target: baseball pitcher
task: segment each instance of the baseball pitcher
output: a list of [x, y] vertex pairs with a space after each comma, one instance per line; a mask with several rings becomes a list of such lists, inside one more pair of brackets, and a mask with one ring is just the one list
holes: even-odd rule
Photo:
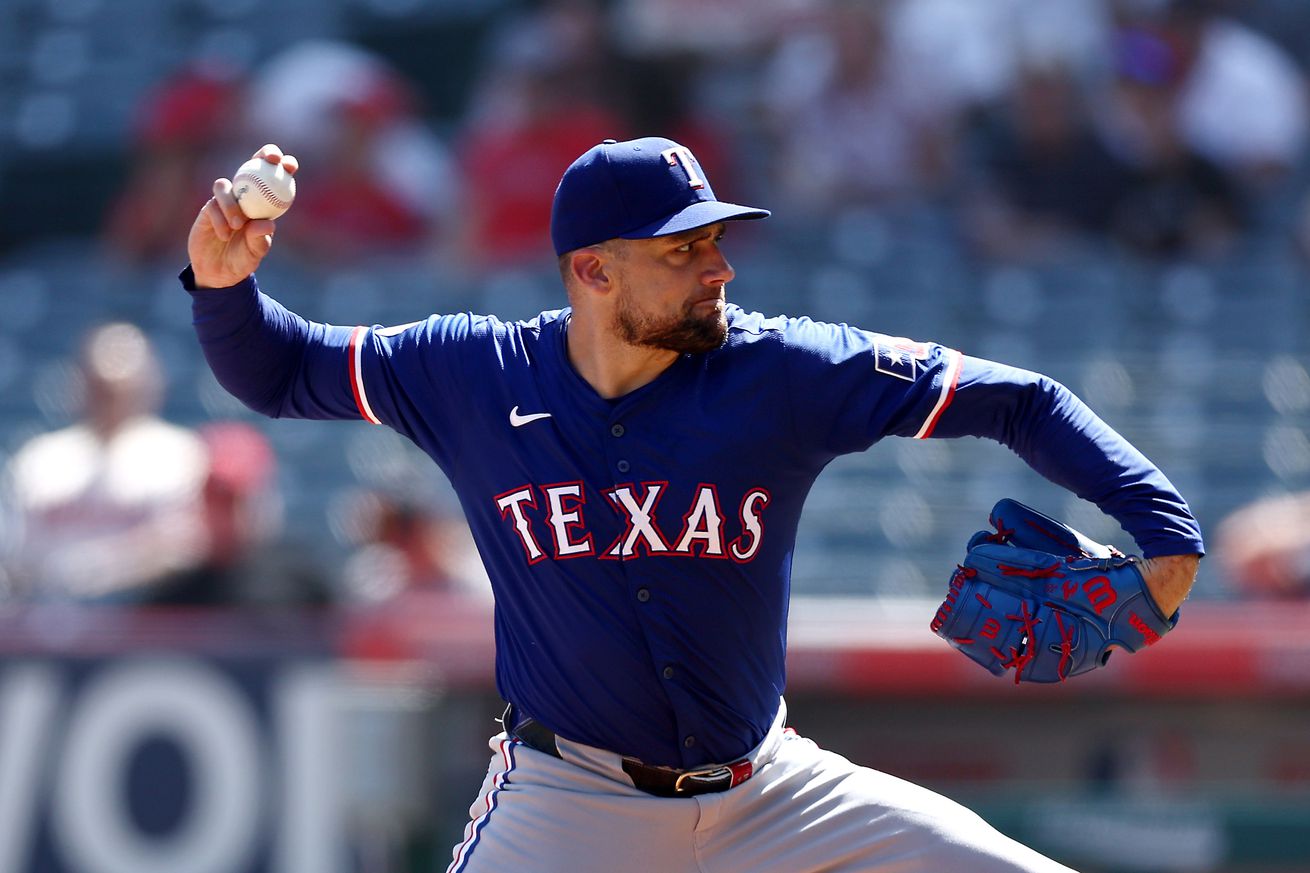
[[[986, 668], [1021, 680], [1060, 681], [1105, 664], [1108, 648], [1140, 649], [1172, 628], [1204, 547], [1188, 505], [1159, 470], [1060, 384], [1042, 375], [967, 356], [945, 347], [812, 320], [745, 312], [725, 298], [734, 274], [723, 247], [734, 222], [768, 217], [767, 210], [719, 201], [693, 152], [669, 139], [653, 138], [596, 144], [565, 170], [555, 195], [551, 231], [568, 305], [517, 323], [469, 313], [445, 313], [396, 327], [327, 325], [294, 315], [260, 291], [253, 273], [272, 245], [274, 222], [245, 219], [223, 178], [192, 226], [183, 284], [193, 297], [195, 330], [218, 381], [255, 411], [274, 417], [360, 420], [394, 428], [420, 446], [453, 482], [495, 591], [496, 686], [508, 705], [486, 778], [448, 871], [658, 871], [662, 873], [806, 873], [810, 871], [1059, 871], [1068, 869], [1002, 835], [965, 808], [923, 788], [852, 763], [786, 729], [784, 663], [792, 554], [803, 502], [817, 475], [839, 454], [866, 450], [884, 438], [986, 437], [999, 441], [1047, 478], [1102, 508], [1132, 535], [1143, 558], [1112, 553], [1028, 508], [1002, 503], [952, 578], [943, 607], [924, 622]], [[270, 144], [255, 155], [294, 172], [296, 160]]]

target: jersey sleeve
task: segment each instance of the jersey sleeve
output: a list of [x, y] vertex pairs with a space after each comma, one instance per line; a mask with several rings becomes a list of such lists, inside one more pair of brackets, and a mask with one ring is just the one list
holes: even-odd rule
[[354, 327], [349, 330], [346, 365], [356, 416], [373, 424], [387, 425], [432, 451], [445, 467], [455, 454], [456, 434], [463, 431], [452, 420], [464, 414], [470, 384], [466, 378], [470, 358], [480, 354], [474, 347], [495, 330], [496, 323], [490, 318], [462, 313], [432, 316], [422, 321], [391, 327]]
[[306, 320], [259, 291], [254, 276], [230, 289], [196, 291], [186, 272], [181, 279], [193, 297], [193, 324], [209, 366], [222, 386], [256, 412], [275, 418], [365, 420], [375, 424], [385, 424], [449, 457], [451, 428], [444, 427], [444, 418], [458, 414], [465, 345], [483, 327], [469, 315], [433, 316], [426, 320], [392, 328], [330, 325]]
[[796, 427], [804, 440], [834, 455], [863, 450], [885, 436], [931, 437], [941, 416], [952, 400], [963, 359], [959, 352], [940, 345], [799, 318], [788, 322], [785, 341], [794, 354], [789, 355], [789, 381], [796, 411]]
[[1061, 383], [1041, 374], [965, 355], [951, 402], [942, 412], [932, 435], [942, 437], [976, 436], [992, 439], [1010, 448], [1040, 475], [1091, 502], [1118, 521], [1133, 538], [1146, 557], [1179, 554], [1203, 554], [1205, 549], [1199, 524], [1182, 496], [1161, 470]]
[[802, 439], [834, 455], [863, 450], [886, 435], [922, 438], [982, 437], [1007, 446], [1042, 476], [1096, 505], [1123, 525], [1146, 557], [1205, 553], [1200, 527], [1186, 502], [1162, 471], [1059, 382], [1037, 373], [965, 355], [941, 345], [879, 334], [845, 326], [795, 319], [786, 326], [786, 341], [794, 353], [789, 358], [790, 389], [796, 411], [795, 427]]

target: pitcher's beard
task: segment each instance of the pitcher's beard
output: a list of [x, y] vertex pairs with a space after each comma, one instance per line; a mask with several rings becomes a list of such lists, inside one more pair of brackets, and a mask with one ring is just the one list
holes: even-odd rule
[[694, 304], [688, 303], [680, 313], [664, 319], [658, 319], [635, 312], [625, 303], [621, 303], [615, 314], [615, 328], [622, 339], [631, 345], [668, 350], [680, 354], [700, 354], [712, 351], [723, 345], [727, 334], [726, 312], [717, 306], [705, 314], [697, 314]]

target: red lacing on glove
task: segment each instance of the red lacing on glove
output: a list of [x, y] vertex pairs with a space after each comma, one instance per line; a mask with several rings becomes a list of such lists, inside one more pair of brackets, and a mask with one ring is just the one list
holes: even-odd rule
[[999, 543], [1003, 545], [1010, 542], [1010, 537], [1014, 535], [1014, 527], [1005, 527], [1005, 519], [1001, 518], [988, 518], [989, 522], [992, 522], [992, 527], [996, 528], [996, 534], [989, 534], [981, 538], [991, 543]]
[[1002, 668], [1015, 670], [1015, 684], [1019, 684], [1022, 678], [1022, 671], [1036, 658], [1036, 626], [1042, 622], [1029, 612], [1027, 601], [1021, 601], [1021, 615], [1008, 614], [1005, 618], [1021, 623], [1026, 641], [1025, 651], [1021, 654], [1016, 646], [1011, 646], [1008, 656], [995, 647], [990, 648]]
[[999, 665], [1004, 669], [1015, 669], [1015, 685], [1020, 683], [1022, 671], [1035, 656], [1030, 650], [1020, 654], [1017, 647], [1011, 646], [1008, 657], [995, 647], [990, 648], [992, 652], [998, 659]]
[[1015, 529], [1005, 527], [1003, 519], [998, 518], [990, 520], [997, 529], [995, 533], [988, 534], [985, 538], [988, 542], [1003, 544], [1008, 543], [1010, 538], [1015, 533]]
[[1026, 578], [1064, 578], [1064, 574], [1058, 571], [1062, 563], [1058, 560], [1049, 566], [1031, 569], [998, 564], [998, 568], [1004, 576], [1018, 576]]
[[[1061, 635], [1060, 650], [1060, 660], [1057, 666], [1057, 676], [1061, 682], [1067, 680], [1069, 665], [1072, 659], [1073, 639], [1073, 628], [1065, 626], [1059, 609], [1053, 609], [1058, 629]], [[1055, 606], [1048, 602], [1047, 606]]]

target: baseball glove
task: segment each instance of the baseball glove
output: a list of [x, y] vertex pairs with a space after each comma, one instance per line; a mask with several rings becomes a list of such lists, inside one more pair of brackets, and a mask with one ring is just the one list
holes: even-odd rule
[[947, 596], [931, 622], [931, 630], [997, 676], [1013, 669], [1015, 682], [1057, 682], [1105, 666], [1114, 646], [1134, 652], [1154, 643], [1177, 624], [1178, 612], [1166, 619], [1147, 590], [1138, 566], [1140, 559], [1093, 541], [1066, 525], [1013, 500], [1003, 499], [994, 506], [990, 519], [994, 531], [980, 531], [970, 538], [967, 555], [950, 580]]

